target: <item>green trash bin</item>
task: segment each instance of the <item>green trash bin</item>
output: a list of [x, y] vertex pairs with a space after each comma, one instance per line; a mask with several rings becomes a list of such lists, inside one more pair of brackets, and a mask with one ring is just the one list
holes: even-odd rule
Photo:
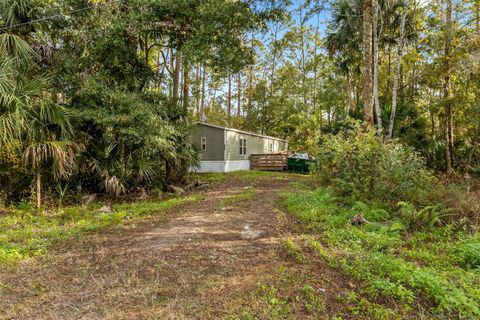
[[292, 158], [287, 158], [287, 170], [288, 172], [299, 173], [309, 173], [309, 163], [313, 161], [304, 159]]

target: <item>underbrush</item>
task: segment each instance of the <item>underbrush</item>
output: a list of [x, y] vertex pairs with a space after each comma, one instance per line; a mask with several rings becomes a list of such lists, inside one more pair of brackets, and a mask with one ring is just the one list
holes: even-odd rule
[[394, 141], [383, 141], [381, 135], [377, 133], [375, 129], [353, 122], [351, 127], [335, 135], [329, 135], [324, 137], [317, 156], [319, 164], [313, 168], [313, 172], [322, 183], [333, 187], [339, 195], [352, 197], [361, 200], [374, 200], [394, 205], [400, 200], [418, 204], [426, 204], [431, 203], [432, 190], [436, 188], [437, 182], [432, 173], [427, 168], [424, 160], [411, 148]]
[[113, 213], [99, 213], [101, 205], [97, 204], [87, 207], [66, 207], [50, 213], [40, 213], [34, 209], [10, 209], [8, 214], [0, 217], [0, 264], [14, 262], [30, 256], [36, 256], [44, 254], [55, 241], [62, 239], [112, 226], [129, 223], [132, 219], [159, 214], [172, 207], [186, 203], [200, 200], [204, 197], [198, 195], [162, 200], [126, 203], [113, 206]]
[[[435, 207], [420, 210], [404, 202], [392, 209], [388, 206], [377, 204], [356, 203], [336, 196], [333, 190], [321, 188], [313, 191], [297, 189], [287, 195], [284, 200], [285, 207], [303, 222], [309, 235], [305, 236], [302, 244], [289, 244], [290, 249], [302, 245], [314, 251], [319, 258], [326, 259], [328, 263], [366, 284], [362, 292], [372, 298], [389, 299], [400, 306], [405, 314], [424, 309], [430, 317], [456, 317], [464, 319], [476, 319], [480, 317], [480, 233], [463, 230], [452, 224], [438, 226], [437, 223], [441, 210]], [[353, 226], [350, 220], [360, 212], [371, 222], [363, 226]]]

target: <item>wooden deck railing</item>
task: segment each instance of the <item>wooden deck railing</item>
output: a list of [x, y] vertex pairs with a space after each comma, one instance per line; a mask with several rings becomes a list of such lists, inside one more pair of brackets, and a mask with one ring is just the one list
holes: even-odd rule
[[277, 153], [273, 154], [250, 154], [250, 169], [255, 170], [278, 171], [282, 171], [286, 170], [287, 164], [287, 155], [283, 153]]

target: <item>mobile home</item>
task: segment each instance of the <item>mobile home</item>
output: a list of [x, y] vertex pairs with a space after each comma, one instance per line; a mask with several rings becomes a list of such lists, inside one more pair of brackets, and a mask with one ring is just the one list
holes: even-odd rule
[[192, 137], [192, 141], [199, 149], [201, 153], [200, 167], [193, 170], [199, 172], [226, 172], [250, 169], [250, 161], [249, 159], [251, 154], [276, 153], [287, 151], [288, 143], [286, 140], [278, 138], [240, 130], [200, 122], [196, 124], [196, 130]]

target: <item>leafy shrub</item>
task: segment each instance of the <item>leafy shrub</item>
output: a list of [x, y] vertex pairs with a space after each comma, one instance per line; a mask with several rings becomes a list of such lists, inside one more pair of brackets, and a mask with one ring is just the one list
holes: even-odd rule
[[366, 220], [371, 221], [381, 222], [382, 221], [386, 221], [390, 219], [390, 213], [384, 209], [380, 208], [372, 207], [365, 203], [360, 201], [357, 201], [352, 208], [353, 211], [360, 213], [358, 214], [363, 214]]
[[480, 241], [476, 242], [467, 242], [460, 246], [457, 251], [458, 257], [459, 255], [460, 265], [465, 268], [468, 269], [480, 268]]
[[0, 145], [0, 207], [8, 204], [12, 201], [19, 201], [26, 196], [26, 192], [23, 192], [31, 185], [26, 177], [28, 175], [22, 163], [20, 150], [21, 150], [19, 142], [8, 145]]
[[353, 128], [325, 138], [317, 155], [319, 163], [314, 169], [321, 181], [332, 186], [342, 195], [350, 195], [358, 199], [367, 200], [375, 200], [392, 204], [400, 200], [405, 200], [416, 204], [427, 202], [429, 191], [433, 186], [434, 181], [433, 176], [426, 167], [423, 159], [411, 148], [396, 142], [384, 142], [374, 129], [365, 127], [355, 122]]

